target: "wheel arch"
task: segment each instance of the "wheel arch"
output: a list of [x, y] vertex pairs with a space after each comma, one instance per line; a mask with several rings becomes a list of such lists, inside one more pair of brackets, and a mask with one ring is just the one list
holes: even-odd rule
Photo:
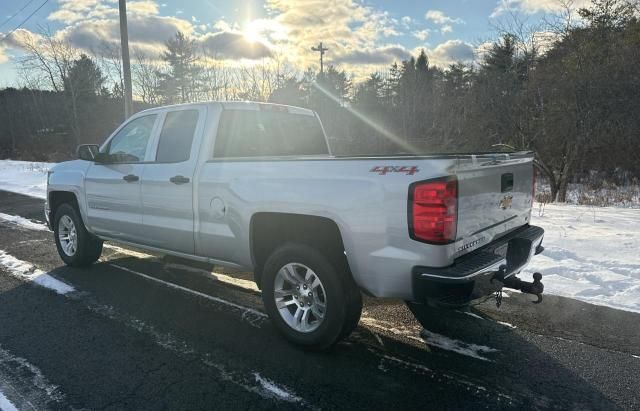
[[53, 225], [56, 209], [62, 204], [68, 203], [74, 207], [80, 216], [85, 227], [87, 226], [87, 221], [78, 201], [77, 195], [73, 191], [57, 190], [48, 192], [49, 218]]
[[261, 288], [261, 282], [262, 270], [267, 259], [272, 252], [281, 245], [288, 243], [301, 243], [317, 249], [327, 257], [333, 263], [336, 268], [352, 278], [351, 270], [345, 254], [345, 248], [343, 240], [338, 224], [330, 218], [312, 215], [271, 212], [259, 212], [252, 215], [250, 223], [250, 250], [256, 284]]

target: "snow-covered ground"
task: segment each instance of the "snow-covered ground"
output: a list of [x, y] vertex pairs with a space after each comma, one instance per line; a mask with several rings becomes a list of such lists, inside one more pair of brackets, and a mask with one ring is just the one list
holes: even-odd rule
[[532, 224], [545, 228], [544, 253], [534, 258], [527, 270], [531, 272], [538, 271], [542, 273], [545, 286], [545, 293], [571, 297], [587, 302], [640, 313], [640, 210], [628, 208], [579, 206], [571, 205], [547, 205], [543, 208], [536, 202], [532, 215]]
[[10, 191], [44, 199], [46, 196], [46, 179], [48, 169], [54, 165], [54, 163], [35, 162], [7, 160], [0, 160], [0, 190]]
[[[542, 273], [545, 286], [545, 293], [565, 296], [592, 303], [630, 311], [640, 312], [640, 230], [640, 209], [567, 205], [542, 205], [535, 203], [531, 223], [542, 226], [546, 231], [544, 243], [546, 249], [543, 254], [535, 257], [527, 270], [528, 274], [537, 271]], [[53, 164], [5, 160], [0, 160], [0, 189], [44, 198], [46, 194], [46, 171]], [[13, 218], [5, 215], [2, 219], [6, 221]], [[17, 225], [21, 222], [13, 219]]]

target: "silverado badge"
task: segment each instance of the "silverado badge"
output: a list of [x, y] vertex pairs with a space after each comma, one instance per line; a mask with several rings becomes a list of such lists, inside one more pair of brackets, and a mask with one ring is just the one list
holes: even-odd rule
[[511, 208], [512, 204], [513, 197], [511, 195], [507, 195], [501, 199], [499, 204], [500, 208], [504, 210], [510, 208]]

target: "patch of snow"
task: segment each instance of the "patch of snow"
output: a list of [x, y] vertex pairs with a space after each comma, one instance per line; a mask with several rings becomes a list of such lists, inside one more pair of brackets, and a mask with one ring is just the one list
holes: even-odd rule
[[44, 199], [46, 196], [47, 171], [56, 163], [37, 162], [8, 160], [0, 160], [0, 190], [5, 190]]
[[17, 408], [4, 396], [2, 392], [0, 392], [0, 411], [17, 411]]
[[372, 317], [367, 316], [364, 311], [360, 319], [360, 323], [365, 326], [373, 328], [393, 334], [402, 336], [405, 338], [416, 341], [422, 343], [425, 341], [417, 336], [418, 332], [417, 330], [409, 329], [402, 327], [396, 327], [394, 324], [379, 320]]
[[[546, 293], [572, 298], [594, 304], [640, 313], [640, 255], [637, 251], [640, 247], [640, 210], [628, 208], [598, 207], [548, 204], [543, 208], [535, 203], [530, 223], [543, 227], [546, 233], [543, 242], [545, 250], [542, 254], [534, 257], [525, 271], [542, 273]], [[523, 279], [530, 280], [522, 274]]]
[[425, 373], [433, 373], [433, 371], [427, 367], [425, 365], [407, 361], [388, 354], [382, 354], [381, 357], [389, 361], [394, 362], [403, 366]]
[[35, 222], [20, 216], [11, 215], [0, 212], [0, 220], [8, 222], [30, 230], [43, 231], [49, 231], [48, 227], [44, 223]]
[[[50, 402], [60, 402], [64, 400], [66, 396], [60, 389], [60, 387], [49, 382], [47, 378], [42, 374], [41, 370], [29, 362], [24, 358], [14, 355], [0, 346], [0, 383], [0, 387], [7, 384], [11, 387], [13, 378], [17, 377], [18, 381], [23, 381], [18, 387], [13, 387], [15, 392], [17, 388], [22, 400], [31, 406], [30, 409], [47, 409], [52, 408]], [[12, 409], [9, 405], [5, 406], [2, 401], [2, 394], [0, 391], [0, 409], [4, 410], [8, 410]], [[9, 402], [10, 406], [14, 405]], [[23, 406], [19, 403], [19, 407]]]
[[272, 381], [266, 378], [262, 377], [259, 373], [255, 372], [254, 374], [256, 381], [260, 384], [263, 389], [277, 398], [285, 401], [292, 402], [296, 403], [303, 402], [302, 398], [297, 396], [289, 390], [280, 386], [276, 384]]
[[0, 249], [0, 266], [5, 268], [11, 275], [24, 281], [32, 282], [38, 285], [52, 290], [59, 294], [66, 294], [75, 291], [73, 287], [63, 282], [40, 270], [30, 263], [20, 260]]
[[501, 321], [496, 321], [497, 323], [510, 328], [515, 329], [518, 327], [510, 323]]
[[474, 313], [467, 311], [459, 311], [462, 313], [469, 316], [482, 320], [484, 320], [484, 318]]
[[434, 347], [458, 353], [459, 354], [486, 361], [493, 361], [481, 355], [484, 354], [493, 353], [499, 350], [485, 346], [463, 342], [464, 341], [457, 340], [423, 329], [421, 335], [426, 343]]

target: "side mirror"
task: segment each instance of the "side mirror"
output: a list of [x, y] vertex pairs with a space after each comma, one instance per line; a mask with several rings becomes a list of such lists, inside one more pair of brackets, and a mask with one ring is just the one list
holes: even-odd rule
[[96, 157], [99, 152], [99, 146], [96, 144], [82, 144], [77, 147], [76, 152], [77, 158], [82, 160], [91, 161], [96, 161]]

